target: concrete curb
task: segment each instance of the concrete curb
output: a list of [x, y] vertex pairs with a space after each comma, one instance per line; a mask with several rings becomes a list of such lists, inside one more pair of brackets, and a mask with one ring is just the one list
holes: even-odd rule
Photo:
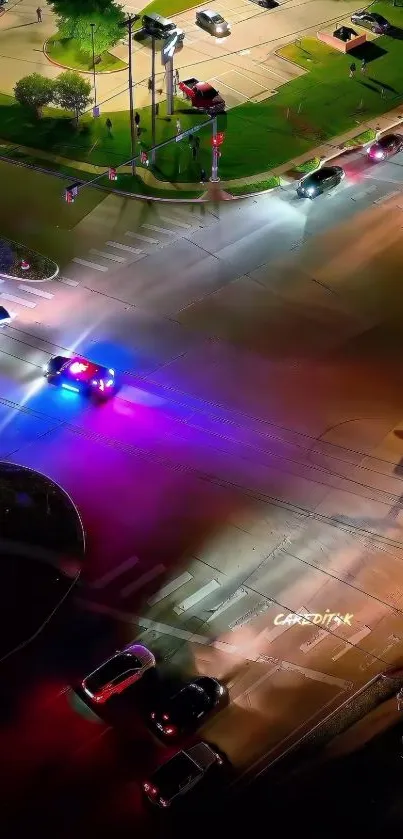
[[[42, 50], [45, 57], [51, 64], [61, 69], [66, 70], [72, 71], [92, 76], [94, 72], [91, 70], [85, 70], [74, 68], [64, 64], [61, 64], [50, 57], [46, 48], [47, 44], [53, 39], [49, 38], [44, 42]], [[119, 73], [127, 70], [127, 64], [126, 66], [117, 70], [104, 70], [96, 71], [101, 75], [109, 75]]]

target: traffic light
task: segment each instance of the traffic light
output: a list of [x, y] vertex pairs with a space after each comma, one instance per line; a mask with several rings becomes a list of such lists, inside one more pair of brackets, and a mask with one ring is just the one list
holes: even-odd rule
[[117, 181], [117, 173], [116, 168], [112, 167], [109, 167], [108, 174], [109, 180], [112, 181]]
[[74, 203], [74, 200], [78, 193], [78, 183], [71, 185], [65, 189], [65, 201], [68, 203]]

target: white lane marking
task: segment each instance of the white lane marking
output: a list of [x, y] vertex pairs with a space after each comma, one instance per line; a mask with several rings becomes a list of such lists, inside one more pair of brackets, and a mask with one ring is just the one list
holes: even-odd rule
[[125, 235], [132, 238], [137, 238], [141, 240], [142, 241], [152, 244], [159, 244], [159, 241], [153, 238], [138, 234], [130, 231], [126, 231]]
[[296, 665], [289, 662], [283, 661], [281, 665], [281, 669], [293, 672], [297, 672], [313, 681], [317, 681], [331, 685], [334, 685], [343, 689], [347, 689], [351, 686], [351, 682], [326, 674]]
[[362, 629], [358, 631], [348, 639], [348, 642], [342, 650], [334, 656], [332, 657], [332, 661], [337, 661], [348, 652], [352, 649], [352, 645], [358, 644], [362, 640], [371, 633], [371, 629], [367, 627], [363, 627]]
[[248, 594], [247, 590], [241, 588], [235, 592], [232, 596], [227, 598], [224, 602], [215, 609], [212, 615], [208, 618], [207, 623], [210, 623], [214, 620], [226, 610], [232, 606], [241, 599]]
[[[276, 626], [271, 630], [263, 630], [262, 635], [266, 641], [274, 641], [278, 637], [285, 632], [289, 630], [291, 625], [284, 625]], [[308, 610], [303, 607], [301, 607], [296, 610], [295, 614], [308, 614]]]
[[102, 266], [97, 263], [96, 263], [86, 260], [80, 258], [74, 257], [73, 260], [75, 262], [86, 267], [92, 268], [99, 271], [106, 272], [110, 269], [106, 266]]
[[120, 592], [121, 597], [123, 598], [127, 597], [131, 594], [150, 582], [166, 570], [164, 565], [160, 565], [156, 566], [149, 571], [145, 573], [132, 583], [123, 588]]
[[101, 251], [97, 249], [92, 248], [91, 250], [90, 248], [90, 253], [110, 260], [116, 262], [122, 263], [126, 261], [126, 258], [111, 254], [107, 252]]
[[192, 225], [164, 215], [160, 214], [159, 217], [162, 220], [176, 226], [186, 229], [192, 229]]
[[145, 223], [140, 226], [143, 228], [162, 233], [167, 235], [176, 237], [177, 233], [174, 231], [163, 228], [152, 224]]
[[244, 690], [241, 694], [234, 696], [234, 701], [238, 702], [245, 696], [247, 696], [255, 690], [261, 685], [275, 673], [281, 670], [281, 663], [276, 665], [268, 672], [259, 677], [253, 684]]
[[188, 582], [194, 578], [189, 572], [184, 572], [183, 574], [176, 578], [159, 590], [159, 592], [154, 596], [147, 601], [148, 605], [152, 606], [159, 602], [173, 593]]
[[329, 637], [329, 634], [327, 630], [319, 630], [312, 639], [302, 644], [299, 649], [304, 653], [310, 652], [316, 646], [323, 640], [327, 637]]
[[104, 588], [111, 582], [131, 568], [135, 566], [139, 561], [138, 556], [133, 556], [122, 562], [118, 567], [112, 569], [91, 584], [91, 588], [98, 589]]
[[28, 308], [35, 308], [37, 304], [34, 302], [25, 300], [25, 299], [9, 294], [3, 291], [0, 295], [1, 298], [6, 300], [12, 302], [19, 304]]
[[27, 285], [21, 284], [17, 287], [21, 290], [46, 299], [51, 299], [55, 296], [52, 293], [46, 292], [36, 288], [32, 288]]
[[58, 280], [61, 282], [72, 287], [76, 287], [80, 284], [77, 281], [69, 279], [70, 278], [60, 277], [59, 275]]
[[388, 200], [399, 195], [400, 197], [401, 193], [400, 190], [396, 190], [380, 198], [373, 202], [375, 204], [380, 204], [387, 201]]
[[125, 245], [117, 242], [111, 241], [107, 241], [106, 244], [111, 247], [125, 251], [133, 253], [138, 254], [142, 253], [142, 250], [140, 249]]
[[175, 613], [179, 615], [188, 610], [198, 603], [215, 590], [220, 587], [220, 583], [217, 580], [213, 579], [193, 594], [188, 597], [175, 607], [174, 608]]

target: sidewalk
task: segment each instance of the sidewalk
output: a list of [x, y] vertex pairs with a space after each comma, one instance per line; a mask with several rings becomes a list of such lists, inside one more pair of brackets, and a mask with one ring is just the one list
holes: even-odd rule
[[[254, 190], [254, 184], [260, 184], [276, 176], [287, 181], [287, 174], [301, 164], [314, 158], [320, 158], [322, 162], [329, 160], [341, 154], [346, 142], [369, 129], [379, 132], [390, 130], [403, 123], [403, 105], [381, 116], [359, 124], [344, 134], [334, 138], [331, 142], [323, 144], [278, 167], [250, 177], [221, 181], [220, 188], [231, 193], [231, 188], [250, 186], [250, 195]], [[49, 161], [64, 169], [73, 169], [86, 174], [96, 176], [106, 172], [105, 167], [100, 167], [81, 161], [76, 161], [41, 150], [33, 149], [25, 146], [2, 143], [0, 147], [0, 154], [2, 148], [10, 152], [14, 150], [38, 160]], [[201, 183], [174, 183], [158, 180], [150, 170], [142, 167], [137, 167], [137, 174], [146, 186], [153, 189], [182, 192], [202, 191]], [[130, 174], [130, 166], [119, 167], [119, 173]]]

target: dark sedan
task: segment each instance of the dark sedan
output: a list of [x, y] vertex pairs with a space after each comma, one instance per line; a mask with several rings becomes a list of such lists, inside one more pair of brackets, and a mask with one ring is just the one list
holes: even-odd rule
[[158, 736], [164, 739], [172, 739], [193, 731], [203, 724], [206, 717], [220, 706], [225, 701], [227, 690], [217, 679], [205, 675], [194, 679], [183, 687], [179, 692], [170, 697], [156, 710], [150, 713], [150, 726]]
[[403, 135], [395, 134], [388, 134], [382, 136], [367, 148], [367, 154], [372, 161], [379, 162], [403, 150]]
[[305, 176], [299, 184], [297, 188], [297, 193], [300, 198], [306, 197], [311, 199], [337, 186], [345, 176], [344, 170], [338, 166], [325, 166]]
[[384, 34], [390, 30], [391, 26], [388, 20], [378, 13], [368, 11], [365, 9], [351, 14], [351, 19], [352, 23], [367, 29], [377, 34]]

